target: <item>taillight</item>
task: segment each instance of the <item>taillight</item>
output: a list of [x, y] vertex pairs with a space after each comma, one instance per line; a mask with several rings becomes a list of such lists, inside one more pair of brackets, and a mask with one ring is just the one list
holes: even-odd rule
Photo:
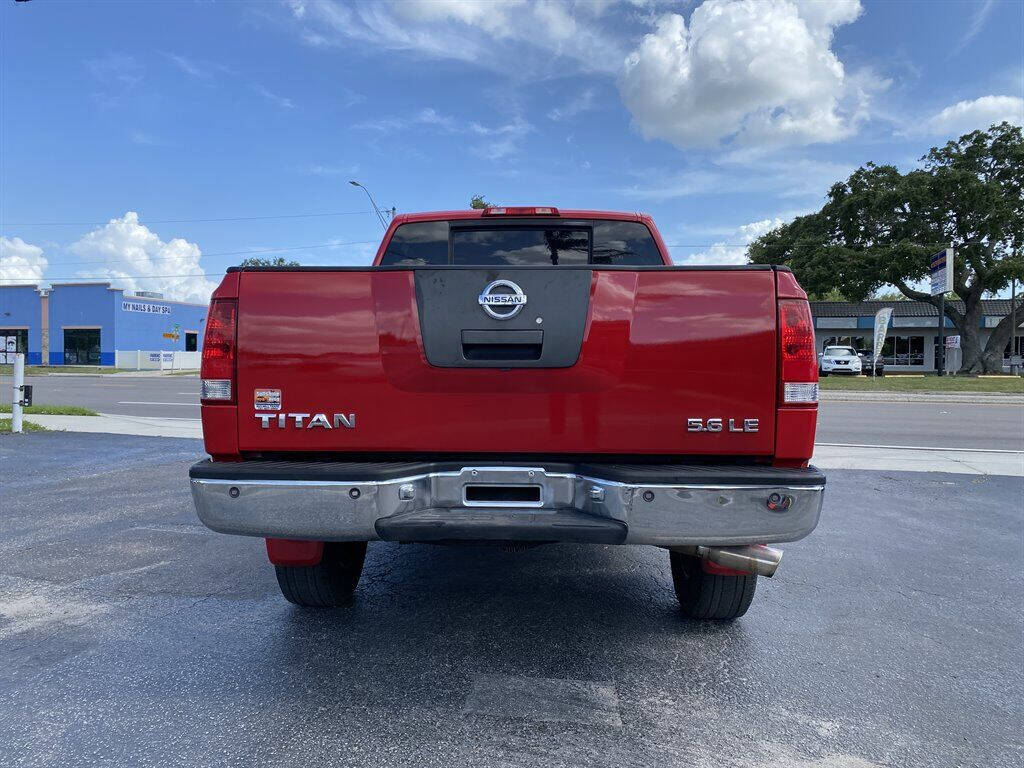
[[236, 362], [237, 299], [215, 299], [211, 304], [207, 317], [201, 364], [201, 401], [234, 402], [234, 385]]
[[813, 322], [808, 302], [802, 299], [783, 299], [778, 302], [780, 346], [780, 366], [781, 398], [783, 403], [818, 403], [818, 367], [815, 352], [815, 340]]

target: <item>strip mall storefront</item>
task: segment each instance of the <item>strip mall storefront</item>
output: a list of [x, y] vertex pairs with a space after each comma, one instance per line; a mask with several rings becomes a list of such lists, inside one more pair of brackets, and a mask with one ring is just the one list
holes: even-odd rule
[[[811, 301], [811, 308], [815, 323], [816, 341], [818, 352], [831, 345], [843, 345], [870, 352], [875, 314], [884, 307], [893, 307], [893, 316], [880, 357], [889, 371], [928, 373], [937, 370], [939, 335], [938, 310], [930, 304], [910, 301], [887, 301], [847, 302]], [[1010, 302], [1006, 300], [983, 300], [984, 315], [979, 330], [982, 346], [986, 343], [992, 330], [1009, 312]], [[947, 370], [959, 369], [961, 361], [961, 349], [947, 345]], [[945, 336], [954, 336], [959, 333], [947, 317], [945, 325]], [[1024, 338], [1018, 329], [1017, 354], [1021, 354], [1024, 349]], [[1010, 351], [1008, 344], [1004, 356], [1008, 368]], [[1021, 324], [1024, 324], [1024, 311], [1019, 311]]]

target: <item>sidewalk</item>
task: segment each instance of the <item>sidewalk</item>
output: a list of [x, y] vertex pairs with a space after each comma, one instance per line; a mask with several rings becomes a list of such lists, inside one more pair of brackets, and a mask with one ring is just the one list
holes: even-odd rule
[[104, 414], [97, 416], [79, 416], [26, 414], [24, 418], [48, 429], [57, 431], [86, 432], [132, 435], [171, 437], [202, 438], [202, 432], [200, 419], [144, 417]]
[[837, 469], [936, 472], [982, 475], [998, 475], [1024, 477], [1024, 451], [992, 451], [980, 449], [951, 449], [890, 446], [870, 446], [831, 444], [816, 444], [812, 463], [824, 471]]
[[[845, 445], [841, 444], [817, 444], [812, 462], [821, 469], [881, 470], [896, 471], [946, 472], [962, 474], [1024, 476], [1024, 452], [914, 447]], [[202, 438], [200, 419], [141, 417], [102, 414], [98, 416], [52, 416], [31, 414], [25, 418], [52, 430], [171, 437]]]
[[139, 370], [137, 371], [125, 371], [116, 373], [88, 372], [64, 373], [58, 372], [36, 373], [26, 374], [26, 376], [80, 377], [119, 378], [125, 377], [132, 378], [147, 378], [165, 376], [176, 376], [180, 377], [191, 376], [199, 377], [199, 370], [168, 370], [164, 371], [154, 370]]

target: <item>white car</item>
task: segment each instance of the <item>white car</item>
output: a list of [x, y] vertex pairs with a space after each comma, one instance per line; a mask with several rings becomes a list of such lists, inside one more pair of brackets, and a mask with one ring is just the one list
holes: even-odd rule
[[860, 375], [862, 371], [862, 365], [860, 357], [854, 348], [842, 346], [827, 346], [819, 358], [820, 376], [826, 376], [831, 373], [840, 374]]

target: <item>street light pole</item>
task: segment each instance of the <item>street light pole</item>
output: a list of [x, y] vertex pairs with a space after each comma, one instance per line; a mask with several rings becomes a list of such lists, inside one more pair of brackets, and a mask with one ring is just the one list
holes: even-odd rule
[[382, 226], [386, 231], [387, 225], [383, 216], [380, 210], [369, 191], [363, 184], [355, 180], [350, 180], [349, 183], [356, 187], [362, 188], [369, 200]]

